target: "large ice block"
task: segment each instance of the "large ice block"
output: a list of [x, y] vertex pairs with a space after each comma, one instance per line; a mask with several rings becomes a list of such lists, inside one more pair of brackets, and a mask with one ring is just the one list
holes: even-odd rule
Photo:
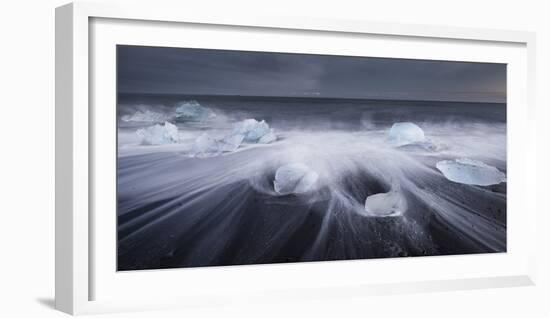
[[164, 144], [177, 143], [179, 140], [178, 133], [178, 129], [175, 125], [168, 122], [165, 122], [163, 125], [159, 124], [145, 128], [138, 129], [136, 132], [141, 139], [141, 144], [146, 145], [160, 145]]
[[272, 128], [270, 131], [266, 134], [261, 137], [258, 141], [258, 143], [265, 144], [271, 143], [277, 140], [277, 137]]
[[233, 134], [239, 134], [244, 136], [244, 142], [254, 143], [258, 142], [262, 137], [270, 133], [271, 131], [268, 124], [263, 120], [259, 122], [254, 119], [246, 119], [234, 125]]
[[227, 136], [219, 141], [220, 149], [221, 151], [226, 152], [231, 152], [236, 151], [243, 141], [244, 139], [244, 135], [240, 134], [232, 134], [228, 136]]
[[318, 173], [313, 170], [303, 163], [293, 163], [284, 165], [277, 169], [274, 182], [274, 188], [277, 193], [284, 195], [293, 193], [298, 194], [307, 192], [313, 189], [319, 177]]
[[501, 183], [506, 181], [506, 175], [495, 167], [488, 165], [483, 162], [466, 158], [462, 158], [460, 159], [439, 161], [436, 165], [437, 169], [449, 180], [454, 182], [473, 185], [487, 186]]
[[206, 133], [203, 133], [196, 139], [193, 145], [191, 152], [193, 156], [201, 158], [211, 157], [219, 155], [222, 151], [220, 144], [217, 140], [213, 138]]
[[179, 103], [175, 111], [176, 115], [176, 121], [181, 122], [199, 122], [204, 121], [215, 116], [214, 112], [207, 108], [202, 106], [197, 101], [191, 100], [193, 101], [187, 101]]
[[426, 138], [423, 131], [420, 127], [413, 123], [409, 122], [399, 122], [393, 124], [389, 132], [389, 137], [391, 142], [396, 146], [401, 146], [416, 143], [424, 142]]
[[380, 193], [368, 196], [365, 203], [365, 211], [368, 216], [381, 217], [387, 217], [400, 216], [406, 211], [407, 207], [407, 203], [405, 198], [399, 191], [393, 190], [386, 193]]

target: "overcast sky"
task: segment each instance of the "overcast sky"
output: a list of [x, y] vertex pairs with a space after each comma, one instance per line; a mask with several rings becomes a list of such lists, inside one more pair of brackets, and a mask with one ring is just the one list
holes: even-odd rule
[[393, 99], [506, 102], [506, 64], [455, 62], [335, 56], [233, 51], [129, 46], [118, 46], [118, 92], [184, 94], [277, 96], [304, 96]]

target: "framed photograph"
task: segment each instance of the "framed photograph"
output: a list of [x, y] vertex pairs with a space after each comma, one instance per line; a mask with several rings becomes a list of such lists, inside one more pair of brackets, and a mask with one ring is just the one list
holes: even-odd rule
[[526, 32], [330, 20], [306, 20], [287, 17], [213, 16], [176, 8], [121, 7], [100, 4], [70, 4], [56, 10], [56, 309], [73, 314], [249, 302], [265, 302], [411, 292], [534, 285], [536, 194], [528, 189], [535, 184], [534, 106], [534, 34]]

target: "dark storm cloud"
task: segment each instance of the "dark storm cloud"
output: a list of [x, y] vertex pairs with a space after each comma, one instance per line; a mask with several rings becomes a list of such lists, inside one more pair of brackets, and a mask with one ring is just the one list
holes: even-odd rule
[[277, 96], [308, 96], [362, 98], [440, 100], [504, 102], [506, 98], [506, 66], [501, 64], [416, 60], [292, 54], [214, 50], [118, 46], [118, 88], [119, 92], [186, 94]]

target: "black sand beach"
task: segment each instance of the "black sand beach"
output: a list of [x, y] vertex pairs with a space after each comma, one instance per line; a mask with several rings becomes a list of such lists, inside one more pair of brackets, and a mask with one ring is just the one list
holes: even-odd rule
[[[449, 181], [436, 167], [438, 161], [466, 158], [482, 161], [506, 173], [506, 104], [348, 100], [232, 98], [212, 97], [197, 100], [202, 106], [212, 110], [217, 116], [199, 123], [177, 123], [179, 142], [162, 145], [141, 145], [135, 130], [155, 123], [118, 120], [118, 270], [127, 270], [357, 259], [506, 252], [506, 182], [486, 187]], [[279, 138], [270, 144], [244, 143], [235, 151], [204, 158], [192, 156], [191, 151], [196, 138], [205, 132], [215, 137], [226, 135], [236, 123], [248, 118], [266, 121]], [[273, 182], [277, 168], [295, 162], [304, 163], [319, 175], [312, 189], [304, 193], [282, 195], [274, 190]], [[168, 114], [176, 102], [190, 97], [137, 95], [119, 98], [119, 118], [147, 109]], [[400, 216], [376, 217], [365, 213], [365, 198], [397, 188], [407, 207]], [[431, 147], [408, 146], [398, 147], [388, 142], [388, 131], [394, 122], [412, 122], [423, 130]]]

